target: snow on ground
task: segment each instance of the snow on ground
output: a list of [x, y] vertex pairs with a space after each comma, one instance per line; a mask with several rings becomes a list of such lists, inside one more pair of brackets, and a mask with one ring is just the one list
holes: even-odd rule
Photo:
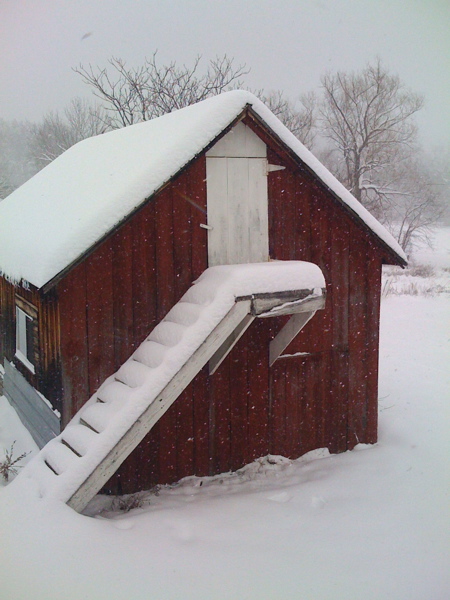
[[[239, 473], [212, 478], [192, 478], [143, 497], [143, 506], [128, 512], [97, 512], [95, 518], [79, 515], [58, 501], [38, 500], [27, 479], [19, 486], [8, 486], [0, 490], [0, 598], [7, 600], [105, 599], [159, 600], [220, 599], [295, 600], [447, 600], [450, 596], [450, 449], [449, 426], [450, 414], [449, 345], [450, 301], [446, 293], [389, 293], [382, 303], [380, 374], [380, 412], [379, 443], [374, 446], [360, 446], [352, 452], [331, 456], [321, 450], [295, 461], [274, 457], [251, 464]], [[0, 444], [7, 446], [17, 437], [20, 451], [27, 450], [27, 440], [5, 403], [0, 404]], [[449, 261], [434, 275], [448, 278]], [[91, 506], [91, 515], [100, 509], [101, 499]]]

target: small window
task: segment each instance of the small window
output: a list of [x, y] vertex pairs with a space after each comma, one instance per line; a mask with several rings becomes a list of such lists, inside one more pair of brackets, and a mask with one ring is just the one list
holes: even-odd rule
[[16, 356], [34, 375], [35, 371], [35, 340], [36, 325], [35, 318], [26, 312], [23, 307], [23, 302], [21, 307], [16, 304]]

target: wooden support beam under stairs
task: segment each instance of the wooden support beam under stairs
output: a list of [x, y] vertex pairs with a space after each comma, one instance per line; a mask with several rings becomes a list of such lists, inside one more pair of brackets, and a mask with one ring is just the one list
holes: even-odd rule
[[231, 351], [242, 336], [254, 320], [256, 318], [252, 315], [248, 314], [241, 322], [214, 354], [209, 362], [209, 374], [213, 375], [223, 361]]
[[269, 366], [272, 366], [284, 350], [303, 328], [312, 318], [315, 314], [316, 310], [311, 312], [303, 312], [294, 314], [271, 342], [269, 346]]

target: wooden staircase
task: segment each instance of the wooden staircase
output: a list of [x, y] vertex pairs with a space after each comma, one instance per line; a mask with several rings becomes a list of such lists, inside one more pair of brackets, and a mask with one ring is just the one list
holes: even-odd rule
[[94, 495], [98, 492], [197, 374], [208, 363], [212, 375], [254, 319], [289, 314], [294, 314], [271, 343], [269, 361], [273, 362], [317, 310], [324, 308], [325, 298], [323, 289], [282, 290], [268, 293], [263, 292], [237, 297], [206, 277], [207, 285], [203, 285], [205, 278], [194, 284], [115, 374], [107, 379], [93, 396], [80, 410], [59, 436], [47, 443], [38, 455], [25, 467], [20, 476], [32, 478], [36, 481], [41, 495], [59, 499], [80, 512]]

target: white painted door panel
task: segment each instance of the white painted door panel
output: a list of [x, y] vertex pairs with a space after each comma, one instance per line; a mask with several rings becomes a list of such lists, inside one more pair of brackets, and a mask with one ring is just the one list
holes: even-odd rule
[[249, 227], [250, 251], [251, 262], [260, 262], [267, 261], [269, 256], [268, 213], [268, 193], [267, 170], [267, 160], [263, 159], [250, 159], [248, 162], [248, 174], [249, 188], [248, 192], [249, 204]]
[[208, 226], [213, 228], [208, 231], [208, 262], [209, 266], [213, 266], [221, 264], [230, 264], [228, 260], [228, 195], [227, 166], [226, 159], [207, 158], [207, 204]]
[[238, 264], [268, 260], [268, 210], [267, 187], [267, 158], [217, 158], [207, 156], [207, 195], [208, 225], [213, 228], [208, 231], [208, 254], [209, 266], [221, 264]]
[[267, 187], [267, 146], [246, 124], [239, 122], [207, 152], [207, 199], [208, 225], [213, 228], [208, 231], [208, 254], [209, 266], [263, 261], [268, 260], [268, 210]]

